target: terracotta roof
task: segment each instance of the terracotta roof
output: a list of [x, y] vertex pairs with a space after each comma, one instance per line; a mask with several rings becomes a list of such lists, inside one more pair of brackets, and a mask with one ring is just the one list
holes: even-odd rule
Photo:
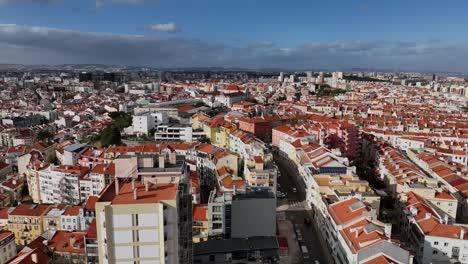
[[78, 231], [73, 232], [63, 231], [56, 231], [56, 232], [52, 239], [48, 242], [48, 247], [53, 249], [53, 251], [58, 252], [67, 253], [84, 254], [85, 252], [84, 237], [86, 233]]
[[[39, 249], [34, 249], [32, 250], [18, 253], [18, 255], [8, 263], [11, 264], [31, 264], [44, 263], [48, 263], [49, 261], [49, 257], [44, 252]], [[37, 262], [33, 262], [32, 256], [34, 255], [34, 253], [37, 259]]]
[[338, 225], [346, 223], [350, 221], [365, 214], [369, 209], [357, 198], [351, 198], [351, 199], [340, 201], [329, 206], [329, 210], [333, 218]]
[[193, 109], [195, 109], [195, 107], [190, 105], [186, 106], [183, 106], [178, 108], [178, 112], [182, 112], [181, 113], [189, 111]]
[[132, 183], [129, 181], [124, 181], [120, 180], [119, 184], [120, 184], [119, 194], [116, 196], [115, 189], [115, 181], [105, 188], [97, 202], [110, 202], [113, 204], [131, 204], [154, 203], [158, 203], [164, 200], [173, 200], [176, 198], [177, 190], [177, 184], [159, 184], [155, 187], [152, 183], [147, 192], [144, 184], [139, 181], [135, 181], [135, 187], [137, 190], [138, 197], [135, 201], [134, 197], [134, 193], [132, 187]]
[[61, 215], [68, 216], [77, 216], [79, 213], [81, 208], [82, 210], [83, 206], [72, 206], [67, 208], [66, 208], [63, 214]]
[[25, 203], [18, 205], [10, 214], [10, 216], [40, 216], [44, 214], [50, 209], [50, 205], [38, 204], [30, 204]]
[[13, 232], [5, 230], [0, 230], [0, 241], [1, 241], [9, 237], [14, 237], [14, 236]]
[[86, 209], [90, 210], [94, 210], [95, 208], [95, 203], [97, 202], [98, 198], [97, 196], [89, 196], [86, 202], [85, 207]]
[[10, 165], [2, 161], [0, 161], [0, 170], [1, 170], [9, 166], [10, 166]]
[[90, 225], [86, 234], [86, 238], [98, 239], [97, 238], [97, 234], [96, 219], [94, 218]]
[[340, 231], [344, 237], [348, 241], [348, 245], [354, 253], [369, 246], [378, 242], [385, 238], [381, 229], [373, 223], [369, 222], [368, 220], [364, 219]]
[[8, 211], [11, 209], [8, 207], [3, 207], [1, 208], [0, 209], [0, 219], [8, 219], [9, 213], [8, 215]]
[[115, 175], [115, 165], [114, 163], [110, 163], [108, 164], [97, 164], [92, 168], [90, 173], [100, 174], [104, 174]]
[[208, 214], [208, 207], [205, 205], [194, 205], [193, 210], [193, 221], [198, 221], [202, 222], [203, 221], [207, 221]]

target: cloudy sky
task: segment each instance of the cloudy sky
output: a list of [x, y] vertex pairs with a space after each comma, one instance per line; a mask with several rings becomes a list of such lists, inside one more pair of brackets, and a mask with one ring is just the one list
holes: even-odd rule
[[444, 3], [437, 0], [398, 0], [386, 1], [364, 0], [333, 0], [327, 1], [293, 0], [289, 1], [269, 0], [258, 1], [248, 0], [0, 0], [0, 63], [47, 64], [78, 63], [98, 63], [143, 66], [168, 67], [222, 67], [328, 69], [366, 68], [468, 72], [468, 0], [453, 0]]

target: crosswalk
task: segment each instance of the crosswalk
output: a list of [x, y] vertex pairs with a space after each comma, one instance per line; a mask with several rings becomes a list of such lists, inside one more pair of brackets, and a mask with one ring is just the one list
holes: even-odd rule
[[289, 206], [293, 208], [302, 208], [304, 207], [304, 203], [301, 201], [293, 200], [289, 199], [288, 202]]

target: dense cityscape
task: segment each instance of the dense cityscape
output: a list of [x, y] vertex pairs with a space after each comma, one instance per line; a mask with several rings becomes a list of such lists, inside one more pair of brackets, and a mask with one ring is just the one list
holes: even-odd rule
[[468, 264], [468, 34], [468, 0], [407, 0], [377, 1], [367, 0], [289, 1], [267, 0], [0, 0], [0, 264]]
[[468, 263], [468, 111], [468, 81], [466, 77], [436, 74], [376, 72], [270, 72], [183, 70], [175, 71], [117, 68], [100, 65], [77, 65], [70, 69], [27, 69], [11, 65], [0, 73], [1, 108], [0, 147], [0, 263], [358, 263]]

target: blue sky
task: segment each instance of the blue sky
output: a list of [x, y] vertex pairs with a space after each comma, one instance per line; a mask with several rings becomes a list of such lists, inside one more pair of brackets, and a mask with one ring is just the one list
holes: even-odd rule
[[468, 17], [466, 13], [468, 1], [454, 0], [445, 3], [433, 0], [395, 0], [389, 1], [343, 0], [320, 1], [304, 0], [281, 1], [235, 0], [0, 0], [0, 63], [52, 64], [67, 63], [102, 63], [167, 67], [212, 66], [260, 68], [274, 67], [319, 69], [324, 68], [336, 69], [357, 68], [396, 68], [406, 70], [427, 70], [468, 72], [468, 66], [465, 62], [468, 58]]

